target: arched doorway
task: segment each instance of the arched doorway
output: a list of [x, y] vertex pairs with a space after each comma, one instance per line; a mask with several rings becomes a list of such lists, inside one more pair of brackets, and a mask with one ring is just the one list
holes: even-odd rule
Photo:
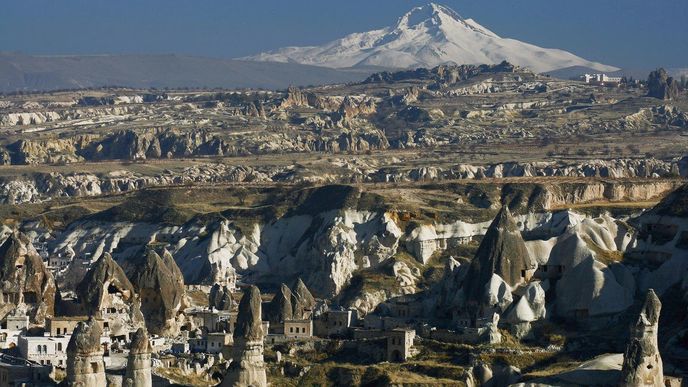
[[395, 349], [395, 350], [392, 351], [391, 357], [391, 361], [394, 362], [401, 362], [404, 360], [400, 351]]

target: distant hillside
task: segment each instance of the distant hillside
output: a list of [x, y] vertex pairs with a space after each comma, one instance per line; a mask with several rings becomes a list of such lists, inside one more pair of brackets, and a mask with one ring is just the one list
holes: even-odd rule
[[80, 56], [32, 56], [18, 53], [0, 52], [0, 92], [8, 92], [21, 90], [32, 91], [46, 91], [59, 89], [88, 88], [106, 86], [120, 86], [142, 88], [220, 87], [225, 88], [265, 88], [270, 89], [285, 88], [290, 85], [303, 86], [361, 81], [380, 68], [335, 69], [291, 63], [259, 62], [173, 55], [102, 55]]

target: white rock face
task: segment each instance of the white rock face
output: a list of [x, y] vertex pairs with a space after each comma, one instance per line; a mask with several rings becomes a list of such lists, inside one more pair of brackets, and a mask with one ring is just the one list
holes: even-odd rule
[[602, 71], [613, 71], [619, 68], [586, 60], [563, 50], [542, 48], [513, 39], [500, 37], [471, 19], [464, 19], [452, 10], [444, 6], [432, 3], [427, 5], [414, 8], [399, 19], [396, 25], [381, 29], [362, 33], [355, 33], [321, 46], [309, 47], [289, 47], [246, 58], [250, 60], [292, 62], [336, 68], [359, 66], [379, 66], [400, 68], [419, 67], [431, 67], [448, 62], [454, 62], [458, 64], [488, 64], [499, 63], [505, 60], [517, 65], [527, 67], [538, 72], [542, 72], [574, 66], [582, 66]]
[[557, 284], [557, 314], [563, 317], [593, 317], [613, 314], [624, 310], [633, 304], [633, 297], [635, 293], [635, 281], [628, 268], [619, 264], [608, 267], [591, 257], [565, 273]]
[[493, 274], [489, 282], [485, 286], [486, 290], [484, 302], [490, 306], [496, 307], [503, 312], [510, 306], [513, 300], [511, 292], [511, 288], [498, 274]]
[[505, 321], [512, 324], [527, 323], [542, 319], [546, 317], [545, 298], [545, 291], [539, 282], [535, 281], [528, 284], [525, 290], [525, 294], [518, 300], [506, 314]]
[[[88, 221], [73, 224], [53, 242], [55, 249], [61, 250], [71, 246], [78, 257], [96, 259], [105, 252], [111, 252], [118, 261], [125, 260], [150, 241], [166, 242], [187, 283], [224, 283], [232, 281], [237, 272], [249, 276], [258, 276], [262, 274], [279, 273], [284, 276], [300, 275], [316, 293], [331, 296], [339, 293], [356, 270], [369, 266], [375, 266], [394, 255], [402, 232], [387, 214], [363, 211], [346, 210], [342, 211], [330, 211], [315, 215], [298, 215], [279, 219], [267, 224], [257, 224], [241, 229], [229, 219], [205, 224], [193, 221], [179, 227], [172, 227], [143, 223]], [[410, 280], [406, 273], [410, 269], [398, 267], [399, 277], [406, 278], [403, 286], [409, 286]]]

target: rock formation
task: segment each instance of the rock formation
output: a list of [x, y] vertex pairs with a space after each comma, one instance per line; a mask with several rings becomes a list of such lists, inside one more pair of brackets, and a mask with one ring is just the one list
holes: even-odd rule
[[271, 301], [267, 306], [266, 314], [266, 318], [271, 324], [279, 324], [287, 320], [291, 320], [293, 317], [293, 313], [292, 298], [295, 298], [288, 286], [284, 284], [281, 284], [280, 289]]
[[99, 322], [92, 317], [88, 321], [79, 323], [73, 332], [67, 348], [67, 363], [65, 383], [68, 386], [80, 387], [83, 386], [107, 386], [106, 380], [105, 367], [103, 356], [103, 350], [100, 341], [103, 332]]
[[134, 335], [130, 347], [125, 378], [124, 380], [123, 387], [152, 387], [151, 361], [151, 355], [152, 349], [146, 332], [144, 328], [139, 328]]
[[212, 287], [209, 294], [209, 306], [219, 310], [231, 310], [234, 302], [232, 298], [232, 292], [230, 288], [225, 285], [221, 285], [216, 283]]
[[293, 310], [292, 315], [294, 319], [304, 319], [310, 317], [311, 312], [315, 306], [316, 303], [314, 298], [302, 280], [299, 277], [294, 290], [291, 294], [291, 302]]
[[184, 283], [182, 274], [171, 255], [165, 250], [162, 257], [153, 250], [149, 249], [144, 255], [137, 260], [123, 263], [126, 271], [141, 300], [141, 310], [145, 318], [146, 326], [149, 332], [162, 335], [174, 335], [179, 329], [176, 323], [177, 314], [182, 306], [184, 294]]
[[234, 333], [234, 343], [232, 355], [232, 361], [220, 386], [227, 387], [231, 386], [238, 387], [267, 387], [267, 381], [263, 353], [263, 339], [264, 335], [261, 318], [261, 297], [259, 289], [253, 285], [246, 289], [240, 302], [237, 320]]
[[467, 304], [476, 306], [485, 300], [486, 287], [496, 273], [508, 286], [512, 287], [528, 280], [529, 275], [536, 269], [537, 263], [530, 257], [520, 232], [508, 208], [504, 206], [494, 219], [487, 231], [470, 266], [463, 289]]
[[556, 285], [556, 312], [559, 316], [569, 319], [574, 319], [591, 317], [592, 318], [612, 315], [620, 312], [632, 305], [635, 291], [635, 281], [630, 271], [626, 266], [617, 263], [607, 266], [592, 257], [588, 257], [575, 267], [566, 271]]
[[648, 96], [664, 100], [676, 99], [679, 93], [678, 86], [678, 82], [673, 78], [668, 76], [667, 72], [662, 67], [650, 73], [648, 79]]
[[[321, 176], [283, 173], [283, 166], [257, 168], [242, 165], [202, 164], [188, 167], [175, 174], [164, 173], [151, 175], [142, 175], [126, 171], [118, 171], [105, 174], [83, 173], [35, 173], [19, 176], [0, 177], [0, 203], [15, 204], [39, 202], [57, 197], [78, 197], [129, 192], [148, 187], [201, 183], [277, 182], [284, 181], [295, 183], [331, 183], [335, 182], [348, 183], [352, 181], [387, 182], [439, 181], [453, 179], [476, 179], [484, 177], [519, 177], [542, 176], [595, 177], [632, 178], [636, 177], [653, 178], [670, 175], [688, 176], [688, 158], [679, 158], [667, 161], [650, 159], [618, 159], [565, 163], [561, 162], [501, 163], [482, 165], [459, 164], [451, 168], [430, 167], [412, 168], [365, 168], [353, 167], [345, 173], [337, 173], [333, 170]], [[319, 141], [308, 146], [309, 150], [327, 151], [362, 150], [383, 146], [386, 140], [374, 132], [369, 136], [365, 134], [344, 133], [326, 142]], [[616, 184], [610, 189], [612, 183], [585, 184], [599, 197], [588, 200], [617, 200], [624, 197], [643, 200], [656, 197], [658, 193], [653, 193], [659, 186], [671, 183], [666, 181], [636, 183], [635, 187], [645, 186], [643, 190], [627, 188]], [[663, 110], [672, 113], [656, 117], [658, 121], [670, 125], [688, 128], [688, 115], [668, 108]], [[411, 134], [406, 143], [395, 145], [403, 148], [417, 145], [421, 142], [432, 141]], [[648, 126], [650, 121], [642, 121], [631, 125]], [[579, 192], [564, 192], [567, 199]], [[428, 132], [418, 132], [418, 136], [428, 136]], [[285, 149], [284, 143], [275, 146]], [[224, 276], [214, 279], [218, 281], [224, 280]], [[627, 121], [622, 127], [629, 128]]]
[[663, 371], [663, 365], [658, 346], [657, 340], [659, 317], [661, 309], [661, 302], [653, 290], [649, 289], [643, 306], [636, 322], [631, 328], [631, 336], [624, 355], [620, 386], [664, 386]]
[[83, 312], [87, 315], [102, 318], [106, 321], [112, 334], [127, 334], [142, 325], [144, 320], [140, 310], [140, 302], [131, 283], [120, 266], [114, 261], [109, 253], [104, 253], [90, 269], [76, 288], [76, 293]]
[[46, 317], [54, 314], [54, 305], [56, 290], [56, 285], [52, 275], [45, 266], [42, 259], [25, 235], [18, 232], [12, 232], [0, 246], [0, 298], [0, 318], [4, 318], [7, 314], [18, 305], [25, 304], [29, 317], [33, 323], [43, 323]]

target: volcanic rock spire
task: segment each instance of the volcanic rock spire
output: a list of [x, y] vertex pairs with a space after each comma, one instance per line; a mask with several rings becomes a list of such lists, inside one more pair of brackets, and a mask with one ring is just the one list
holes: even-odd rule
[[125, 387], [152, 387], [151, 360], [151, 354], [152, 350], [147, 333], [144, 328], [139, 328], [134, 335], [130, 346], [130, 350], [127, 363], [126, 374], [123, 385]]
[[664, 382], [663, 377], [663, 365], [659, 351], [657, 338], [659, 317], [661, 309], [661, 302], [653, 290], [649, 288], [644, 304], [637, 320], [631, 328], [631, 336], [625, 352], [622, 370], [622, 377], [619, 385], [635, 387], [648, 386], [662, 386]]
[[88, 321], [79, 323], [73, 332], [67, 347], [67, 365], [65, 383], [68, 386], [106, 386], [105, 364], [103, 358], [103, 348], [101, 347], [100, 340], [103, 332], [99, 322], [92, 317]]
[[259, 289], [253, 285], [246, 289], [240, 302], [237, 320], [234, 333], [234, 342], [232, 360], [221, 386], [226, 387], [260, 387], [267, 386], [267, 381], [263, 353], [263, 341], [264, 333], [261, 318], [261, 297]]

